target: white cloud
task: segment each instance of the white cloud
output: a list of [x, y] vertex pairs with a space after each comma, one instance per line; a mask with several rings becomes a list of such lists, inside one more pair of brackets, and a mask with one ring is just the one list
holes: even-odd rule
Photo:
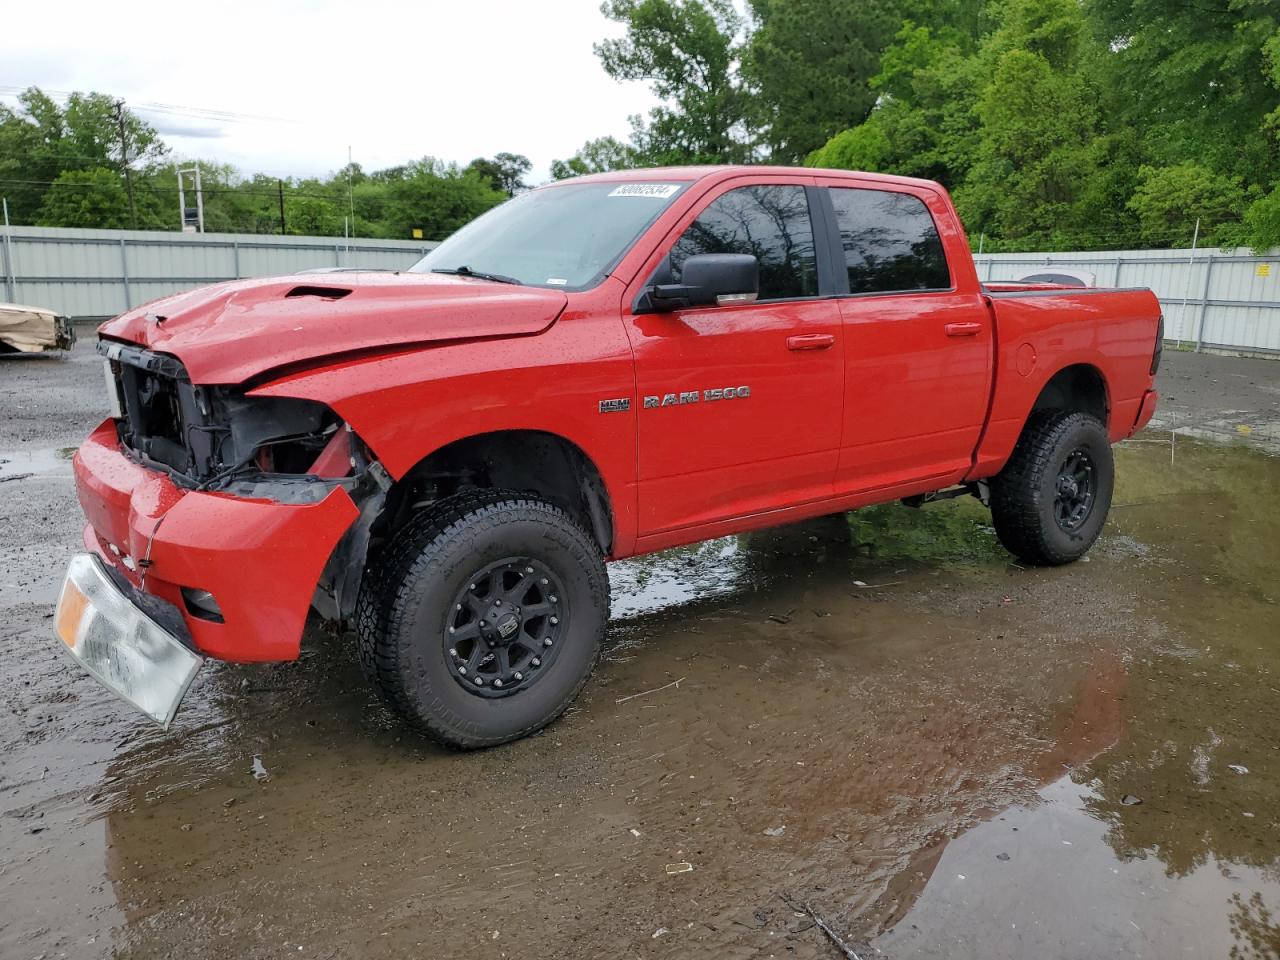
[[617, 84], [603, 72], [591, 44], [621, 30], [599, 13], [598, 0], [559, 0], [549, 3], [490, 0], [340, 3], [336, 0], [249, 3], [237, 0], [196, 8], [144, 0], [108, 6], [91, 0], [63, 0], [52, 23], [48, 6], [6, 3], [4, 27], [6, 55], [0, 62], [0, 85], [105, 92], [134, 104], [159, 103], [258, 117], [279, 117], [282, 121], [238, 120], [155, 113], [143, 114], [181, 155], [232, 163], [245, 171], [282, 176], [323, 174], [346, 164], [348, 144], [366, 170], [389, 166], [426, 155], [462, 162], [506, 150], [531, 157], [535, 179], [545, 179], [551, 159], [568, 156], [589, 138], [610, 134], [626, 139], [628, 114], [645, 112], [655, 101], [641, 83]]

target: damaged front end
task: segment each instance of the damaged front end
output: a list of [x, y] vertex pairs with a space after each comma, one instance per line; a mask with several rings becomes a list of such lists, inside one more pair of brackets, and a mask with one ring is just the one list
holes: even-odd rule
[[[237, 386], [193, 384], [181, 362], [175, 357], [125, 343], [102, 340], [97, 349], [105, 357], [108, 394], [121, 451], [143, 467], [165, 472], [177, 488], [296, 506], [321, 503], [338, 487], [344, 490], [360, 513], [338, 542], [320, 575], [312, 605], [324, 619], [344, 620], [353, 614], [373, 524], [382, 509], [391, 479], [360, 440], [334, 411], [321, 402], [295, 398], [258, 396]], [[214, 620], [220, 615], [213, 598], [184, 594], [187, 610]], [[149, 558], [140, 559], [143, 577]]]

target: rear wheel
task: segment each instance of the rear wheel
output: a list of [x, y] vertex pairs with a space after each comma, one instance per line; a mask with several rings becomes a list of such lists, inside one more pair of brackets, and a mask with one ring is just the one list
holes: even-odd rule
[[1113, 494], [1114, 468], [1112, 453], [1105, 427], [1097, 418], [1085, 413], [1042, 412], [1028, 423], [1007, 465], [991, 482], [991, 504], [994, 528], [1003, 546], [1022, 559], [1035, 565], [1061, 565], [1082, 557], [1097, 539], [1105, 523]]
[[601, 551], [589, 535], [563, 509], [544, 501], [502, 491], [475, 491], [446, 499], [420, 514], [402, 529], [366, 576], [358, 611], [361, 660], [366, 673], [391, 707], [415, 729], [451, 747], [467, 749], [495, 745], [527, 735], [557, 718], [581, 690], [597, 661], [607, 615], [608, 583]]

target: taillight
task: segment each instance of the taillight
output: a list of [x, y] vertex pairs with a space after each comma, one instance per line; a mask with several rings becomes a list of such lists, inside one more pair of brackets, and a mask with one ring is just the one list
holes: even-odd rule
[[1150, 375], [1155, 376], [1159, 368], [1162, 357], [1164, 334], [1164, 316], [1161, 314], [1158, 321], [1157, 331], [1152, 360], [1150, 368]]

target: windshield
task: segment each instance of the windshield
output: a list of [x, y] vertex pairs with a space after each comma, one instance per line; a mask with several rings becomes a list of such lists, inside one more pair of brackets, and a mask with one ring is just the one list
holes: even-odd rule
[[411, 268], [411, 272], [426, 273], [435, 271], [499, 277], [526, 285], [574, 289], [590, 288], [612, 269], [634, 240], [665, 210], [686, 184], [674, 183], [607, 182], [562, 185], [534, 190], [517, 196], [473, 221], [449, 237]]

